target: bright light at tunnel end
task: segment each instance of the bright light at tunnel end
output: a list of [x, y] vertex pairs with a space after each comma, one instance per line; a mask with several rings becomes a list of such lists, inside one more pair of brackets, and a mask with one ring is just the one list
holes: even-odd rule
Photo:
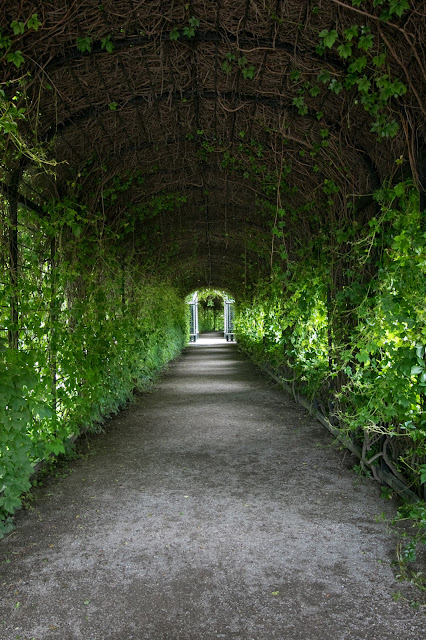
[[189, 321], [190, 345], [208, 346], [216, 344], [235, 343], [234, 320], [234, 299], [227, 292], [217, 289], [205, 288], [200, 290], [195, 291], [187, 296], [185, 300], [189, 307]]

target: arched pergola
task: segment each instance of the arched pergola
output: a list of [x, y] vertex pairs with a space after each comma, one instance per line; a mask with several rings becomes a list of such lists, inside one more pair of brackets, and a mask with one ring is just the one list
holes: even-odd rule
[[[248, 282], [268, 273], [275, 259], [296, 259], [308, 240], [337, 220], [364, 221], [375, 214], [376, 206], [371, 194], [385, 181], [411, 176], [425, 198], [425, 72], [424, 55], [425, 27], [424, 2], [413, 3], [412, 11], [394, 10], [384, 19], [385, 6], [337, 0], [194, 1], [187, 3], [130, 0], [32, 3], [2, 0], [0, 18], [3, 36], [10, 36], [10, 46], [3, 49], [1, 61], [4, 92], [26, 115], [17, 128], [27, 143], [41, 142], [47, 158], [57, 162], [52, 176], [43, 174], [32, 158], [15, 161], [12, 140], [7, 145], [1, 180], [4, 194], [29, 206], [40, 207], [48, 200], [72, 193], [92, 211], [103, 210], [111, 228], [132, 219], [132, 233], [123, 243], [124, 254], [131, 243], [140, 262], [153, 262], [186, 293], [201, 286], [226, 287], [241, 294]], [[402, 83], [406, 89], [392, 88], [375, 111], [368, 102], [379, 101], [379, 85], [387, 81]], [[277, 210], [285, 210], [286, 239], [284, 252], [277, 228]], [[145, 214], [157, 198], [168, 198], [180, 206], [161, 206], [151, 218]], [[113, 185], [131, 179], [126, 189], [107, 196]], [[253, 265], [250, 273], [241, 268], [242, 257]]]

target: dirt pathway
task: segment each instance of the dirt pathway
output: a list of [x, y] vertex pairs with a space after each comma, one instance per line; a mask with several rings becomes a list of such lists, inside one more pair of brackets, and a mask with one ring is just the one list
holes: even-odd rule
[[0, 638], [30, 640], [212, 640], [217, 638], [247, 640], [341, 640], [345, 639], [418, 640], [424, 637], [425, 615], [391, 596], [402, 589], [389, 567], [396, 543], [374, 515], [393, 507], [379, 498], [379, 486], [366, 480], [359, 481], [351, 470], [354, 460], [330, 447], [330, 435], [291, 399], [265, 381], [237, 351], [235, 344], [190, 345], [158, 384], [107, 424], [107, 433], [91, 438], [95, 454], [73, 463], [68, 477], [50, 479], [37, 493], [31, 510], [17, 514], [17, 531], [0, 543]]

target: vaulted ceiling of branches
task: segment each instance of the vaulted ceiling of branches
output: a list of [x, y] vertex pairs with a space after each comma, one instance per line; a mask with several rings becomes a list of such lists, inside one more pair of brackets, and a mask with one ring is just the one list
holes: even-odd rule
[[[53, 176], [45, 173], [27, 157], [21, 164], [20, 197], [41, 206], [47, 199], [73, 193], [92, 211], [102, 211], [113, 229], [126, 216], [133, 215], [135, 225], [122, 250], [127, 252], [131, 244], [135, 258], [143, 262], [148, 252], [155, 268], [168, 270], [184, 289], [213, 285], [241, 290], [244, 257], [258, 263], [258, 273], [267, 273], [275, 248], [270, 235], [275, 210], [282, 207], [297, 213], [286, 218], [286, 255], [295, 259], [309, 239], [338, 219], [368, 219], [375, 211], [371, 194], [385, 181], [411, 175], [421, 191], [424, 178], [425, 68], [425, 2], [412, 1], [410, 10], [381, 21], [382, 3], [345, 0], [199, 0], [187, 2], [155, 0], [60, 0], [39, 2], [7, 0], [0, 3], [0, 25], [5, 35], [14, 21], [25, 23], [36, 12], [41, 25], [14, 35], [12, 47], [23, 55], [18, 68], [3, 52], [2, 81], [6, 95], [18, 94], [15, 103], [28, 111], [19, 131], [29, 140], [43, 143], [57, 163]], [[374, 83], [374, 59], [385, 51], [386, 63], [379, 73], [404, 84], [408, 91], [390, 97], [386, 105], [386, 117], [378, 125], [363, 103], [362, 76]], [[353, 45], [352, 57], [367, 57], [367, 67], [361, 66], [352, 88], [342, 89], [348, 75], [347, 55], [327, 45], [327, 34], [348, 32], [355, 25], [364, 30], [367, 46], [370, 33], [375, 47]], [[167, 207], [154, 218], [141, 213], [154, 199], [167, 194], [180, 205]], [[3, 189], [10, 191], [18, 168], [10, 147], [2, 174]], [[118, 177], [124, 178], [137, 175], [130, 187], [112, 199], [105, 196]], [[394, 121], [398, 126], [387, 135]], [[342, 42], [351, 47], [349, 36]]]

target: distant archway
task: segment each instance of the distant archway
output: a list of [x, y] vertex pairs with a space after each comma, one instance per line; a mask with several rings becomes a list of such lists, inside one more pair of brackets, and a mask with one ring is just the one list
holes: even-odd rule
[[189, 295], [186, 300], [190, 307], [190, 342], [196, 342], [202, 333], [215, 333], [222, 334], [227, 341], [235, 341], [234, 324], [234, 299], [227, 293], [221, 290], [209, 288], [204, 288]]

